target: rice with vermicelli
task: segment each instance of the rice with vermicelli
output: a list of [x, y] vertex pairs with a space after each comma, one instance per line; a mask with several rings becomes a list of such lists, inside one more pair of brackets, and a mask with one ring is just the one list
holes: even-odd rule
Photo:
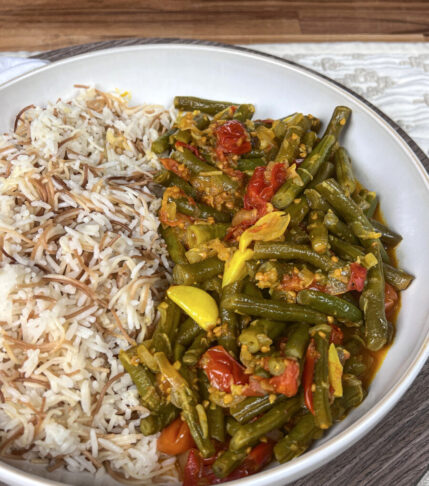
[[172, 113], [159, 106], [128, 106], [126, 94], [106, 94], [93, 89], [84, 89], [68, 102], [60, 101], [45, 108], [29, 107], [17, 117], [15, 133], [0, 136], [0, 259], [0, 454], [7, 458], [44, 459], [50, 468], [64, 466], [71, 471], [108, 472], [159, 483], [171, 483], [178, 479], [173, 458], [160, 457], [156, 449], [156, 437], [143, 437], [139, 432], [139, 421], [147, 412], [139, 402], [137, 391], [117, 358], [119, 350], [142, 340], [156, 316], [156, 306], [168, 284], [169, 268], [165, 246], [157, 233], [159, 223], [156, 213], [161, 201], [147, 188], [153, 171], [158, 168], [158, 159], [150, 151], [151, 142], [171, 125]]

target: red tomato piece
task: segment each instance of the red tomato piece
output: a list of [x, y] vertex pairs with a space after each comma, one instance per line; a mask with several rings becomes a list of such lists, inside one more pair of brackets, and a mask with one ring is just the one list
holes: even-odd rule
[[191, 145], [180, 141], [176, 141], [175, 144], [175, 148], [182, 147], [189, 149], [192, 153], [193, 152], [196, 157], [204, 161], [204, 159], [197, 148]]
[[330, 343], [332, 343], [337, 346], [342, 344], [343, 343], [344, 335], [341, 329], [337, 326], [333, 324], [331, 324], [332, 332], [331, 330], [330, 339]]
[[274, 390], [267, 390], [268, 380], [259, 376], [255, 375], [251, 375], [249, 378], [249, 384], [245, 385], [242, 391], [242, 395], [249, 397], [255, 397], [267, 395], [269, 392]]
[[245, 374], [245, 368], [232, 357], [222, 346], [218, 345], [208, 350], [202, 357], [200, 361], [200, 367], [203, 368], [210, 382], [211, 386], [221, 391], [229, 393], [231, 392], [231, 385], [244, 385], [248, 383], [249, 379], [248, 375]]
[[304, 288], [303, 282], [299, 275], [293, 274], [285, 274], [283, 277], [279, 287], [280, 287], [281, 290], [286, 291], [293, 291], [298, 292]]
[[[283, 184], [286, 178], [286, 171], [283, 163], [278, 163], [267, 169], [266, 172], [269, 172], [268, 177], [269, 181], [264, 188], [261, 193], [260, 197], [265, 201], [270, 201], [279, 187]], [[266, 181], [267, 175], [265, 172], [264, 177]]]
[[355, 290], [359, 292], [362, 292], [364, 288], [367, 273], [367, 269], [361, 265], [357, 263], [351, 263], [350, 266], [350, 277], [349, 281], [347, 285], [347, 291]]
[[291, 397], [296, 395], [298, 391], [300, 371], [298, 363], [294, 360], [290, 359], [285, 359], [286, 366], [285, 370], [282, 375], [271, 377], [268, 382], [272, 386], [273, 386], [275, 393], [282, 394], [288, 397]]
[[265, 186], [265, 180], [264, 176], [265, 172], [265, 167], [256, 167], [249, 181], [244, 199], [244, 209], [250, 210], [254, 208], [264, 211], [266, 207], [266, 201], [262, 199], [260, 195], [262, 191]]
[[237, 469], [230, 474], [225, 481], [227, 480], [229, 481], [245, 477], [253, 474], [259, 471], [268, 464], [272, 459], [274, 443], [271, 440], [266, 442], [262, 442], [252, 449], [248, 455], [240, 465]]
[[398, 301], [398, 294], [395, 290], [390, 284], [386, 283], [385, 284], [385, 310], [386, 316], [389, 320], [393, 317], [394, 311]]
[[315, 348], [314, 339], [311, 339], [309, 344], [307, 348], [304, 367], [303, 372], [303, 378], [302, 376], [304, 392], [305, 404], [308, 410], [314, 415], [312, 386], [314, 374], [314, 369], [318, 354]]
[[169, 170], [177, 175], [186, 181], [190, 180], [190, 173], [188, 169], [182, 164], [179, 163], [175, 160], [171, 158], [162, 158], [160, 160], [163, 166], [168, 170]]
[[230, 120], [216, 128], [217, 148], [226, 153], [238, 155], [248, 153], [252, 147], [249, 139], [249, 135], [242, 123], [236, 120]]
[[286, 172], [283, 163], [276, 163], [271, 168], [263, 167], [257, 167], [254, 172], [248, 184], [245, 196], [244, 197], [244, 209], [258, 209], [259, 217], [265, 214], [267, 205], [266, 203], [270, 201], [277, 190], [283, 183], [286, 177]]
[[230, 475], [222, 479], [218, 478], [213, 472], [212, 465], [218, 454], [208, 459], [203, 459], [197, 449], [191, 449], [184, 470], [183, 486], [208, 486], [234, 480], [248, 476], [257, 472], [267, 465], [271, 461], [273, 452], [274, 443], [271, 440], [266, 442], [262, 442], [252, 449], [244, 460]]
[[196, 446], [190, 432], [188, 425], [180, 417], [175, 420], [172, 423], [162, 430], [157, 442], [157, 449], [161, 452], [172, 455], [178, 455]]

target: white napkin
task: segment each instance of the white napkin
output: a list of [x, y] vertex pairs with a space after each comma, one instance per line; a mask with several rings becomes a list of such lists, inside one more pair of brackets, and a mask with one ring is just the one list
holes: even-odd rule
[[18, 76], [42, 66], [48, 64], [48, 61], [41, 60], [37, 59], [31, 59], [19, 57], [9, 57], [0, 55], [0, 85]]

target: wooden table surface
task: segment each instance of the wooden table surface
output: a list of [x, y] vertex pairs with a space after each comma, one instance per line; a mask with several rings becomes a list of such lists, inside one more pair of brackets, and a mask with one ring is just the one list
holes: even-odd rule
[[289, 0], [110, 0], [0, 0], [0, 51], [28, 50], [47, 50], [75, 44], [133, 37], [170, 37], [193, 38], [233, 43], [253, 43], [303, 41], [356, 40], [421, 41], [429, 39], [429, 0], [345, 0], [341, 1]]
[[[292, 486], [416, 486], [424, 474], [429, 470], [429, 361], [403, 398], [371, 432], [342, 454], [318, 470], [293, 483]], [[145, 40], [130, 39], [125, 41], [113, 41], [100, 44], [73, 47], [45, 53], [41, 57], [52, 61], [102, 48], [124, 45], [140, 44]], [[420, 152], [419, 156], [429, 172], [429, 159]]]

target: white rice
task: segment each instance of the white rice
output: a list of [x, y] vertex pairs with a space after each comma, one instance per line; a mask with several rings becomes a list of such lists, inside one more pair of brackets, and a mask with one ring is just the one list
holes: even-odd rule
[[[126, 94], [106, 94], [93, 89], [82, 89], [70, 100], [28, 109], [21, 115], [16, 132], [0, 136], [0, 322], [0, 454], [9, 460], [19, 456], [29, 460], [46, 459], [51, 466], [60, 466], [71, 470], [102, 474], [105, 466], [127, 478], [135, 478], [147, 483], [172, 484], [178, 481], [174, 458], [160, 456], [156, 449], [156, 436], [144, 437], [139, 433], [139, 420], [149, 412], [140, 405], [137, 392], [117, 358], [119, 350], [143, 340], [147, 329], [156, 319], [156, 307], [168, 283], [170, 270], [165, 245], [158, 235], [159, 222], [156, 213], [161, 201], [146, 187], [153, 171], [159, 168], [158, 160], [150, 150], [151, 142], [171, 125], [174, 114], [159, 106], [147, 105], [129, 108]], [[107, 382], [117, 376], [102, 399], [100, 395]]]

